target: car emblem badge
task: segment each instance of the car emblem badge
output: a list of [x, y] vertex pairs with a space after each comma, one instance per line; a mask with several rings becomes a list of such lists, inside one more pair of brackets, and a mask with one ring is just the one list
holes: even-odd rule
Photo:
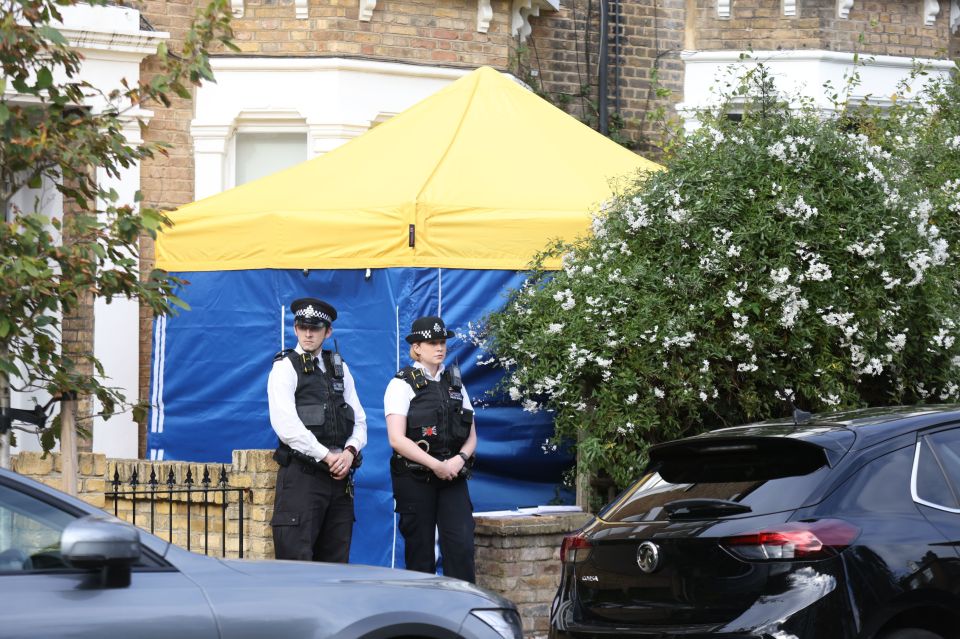
[[637, 564], [641, 571], [648, 574], [653, 573], [659, 567], [660, 559], [660, 554], [659, 547], [654, 542], [646, 541], [639, 545], [637, 552]]

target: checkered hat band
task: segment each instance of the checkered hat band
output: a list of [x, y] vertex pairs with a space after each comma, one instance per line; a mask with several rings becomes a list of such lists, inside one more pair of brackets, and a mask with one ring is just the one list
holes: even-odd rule
[[448, 333], [444, 329], [435, 327], [433, 330], [428, 329], [415, 331], [412, 331], [412, 335], [420, 337], [426, 340], [439, 339], [448, 339]]
[[329, 315], [321, 311], [316, 309], [311, 305], [298, 310], [294, 314], [297, 319], [317, 318], [326, 322], [329, 324], [333, 321]]

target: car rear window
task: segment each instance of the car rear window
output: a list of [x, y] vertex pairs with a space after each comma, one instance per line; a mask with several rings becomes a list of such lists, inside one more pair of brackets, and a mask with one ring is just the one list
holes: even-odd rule
[[[664, 505], [677, 500], [708, 499], [736, 502], [750, 507], [749, 516], [793, 509], [802, 506], [829, 470], [826, 452], [816, 444], [788, 438], [770, 438], [739, 441], [693, 440], [653, 451], [646, 474], [601, 513], [601, 518], [610, 521], [655, 521], [669, 519]], [[717, 515], [704, 514], [710, 519]]]

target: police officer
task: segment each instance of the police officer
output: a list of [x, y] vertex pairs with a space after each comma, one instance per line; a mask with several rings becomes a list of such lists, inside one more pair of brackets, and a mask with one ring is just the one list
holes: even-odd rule
[[400, 530], [405, 542], [405, 563], [407, 569], [431, 573], [436, 573], [435, 546], [435, 528], [438, 532], [444, 574], [475, 583], [474, 544], [474, 523], [467, 481], [477, 442], [472, 406], [457, 367], [445, 368], [446, 340], [454, 334], [447, 330], [441, 317], [430, 316], [416, 319], [407, 338], [413, 365], [400, 370], [387, 386], [384, 399], [388, 436], [394, 454], [391, 460], [391, 474]]
[[272, 526], [276, 558], [347, 563], [354, 520], [352, 469], [358, 465], [361, 450], [367, 440], [365, 414], [359, 402], [352, 375], [337, 351], [322, 350], [323, 343], [332, 333], [332, 323], [338, 316], [331, 304], [315, 298], [300, 298], [291, 303], [297, 347], [276, 354], [267, 387], [270, 422], [279, 439], [279, 445], [274, 455], [279, 464]]

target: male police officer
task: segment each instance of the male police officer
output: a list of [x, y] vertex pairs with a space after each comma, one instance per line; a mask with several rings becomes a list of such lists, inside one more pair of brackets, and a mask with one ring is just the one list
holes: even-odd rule
[[365, 414], [359, 402], [351, 373], [337, 352], [322, 349], [323, 342], [332, 334], [331, 325], [338, 315], [330, 304], [315, 298], [300, 298], [291, 303], [298, 346], [276, 354], [267, 387], [271, 424], [280, 441], [274, 457], [279, 463], [272, 525], [276, 558], [347, 563], [354, 517], [351, 469], [357, 465], [359, 452], [367, 440]]

